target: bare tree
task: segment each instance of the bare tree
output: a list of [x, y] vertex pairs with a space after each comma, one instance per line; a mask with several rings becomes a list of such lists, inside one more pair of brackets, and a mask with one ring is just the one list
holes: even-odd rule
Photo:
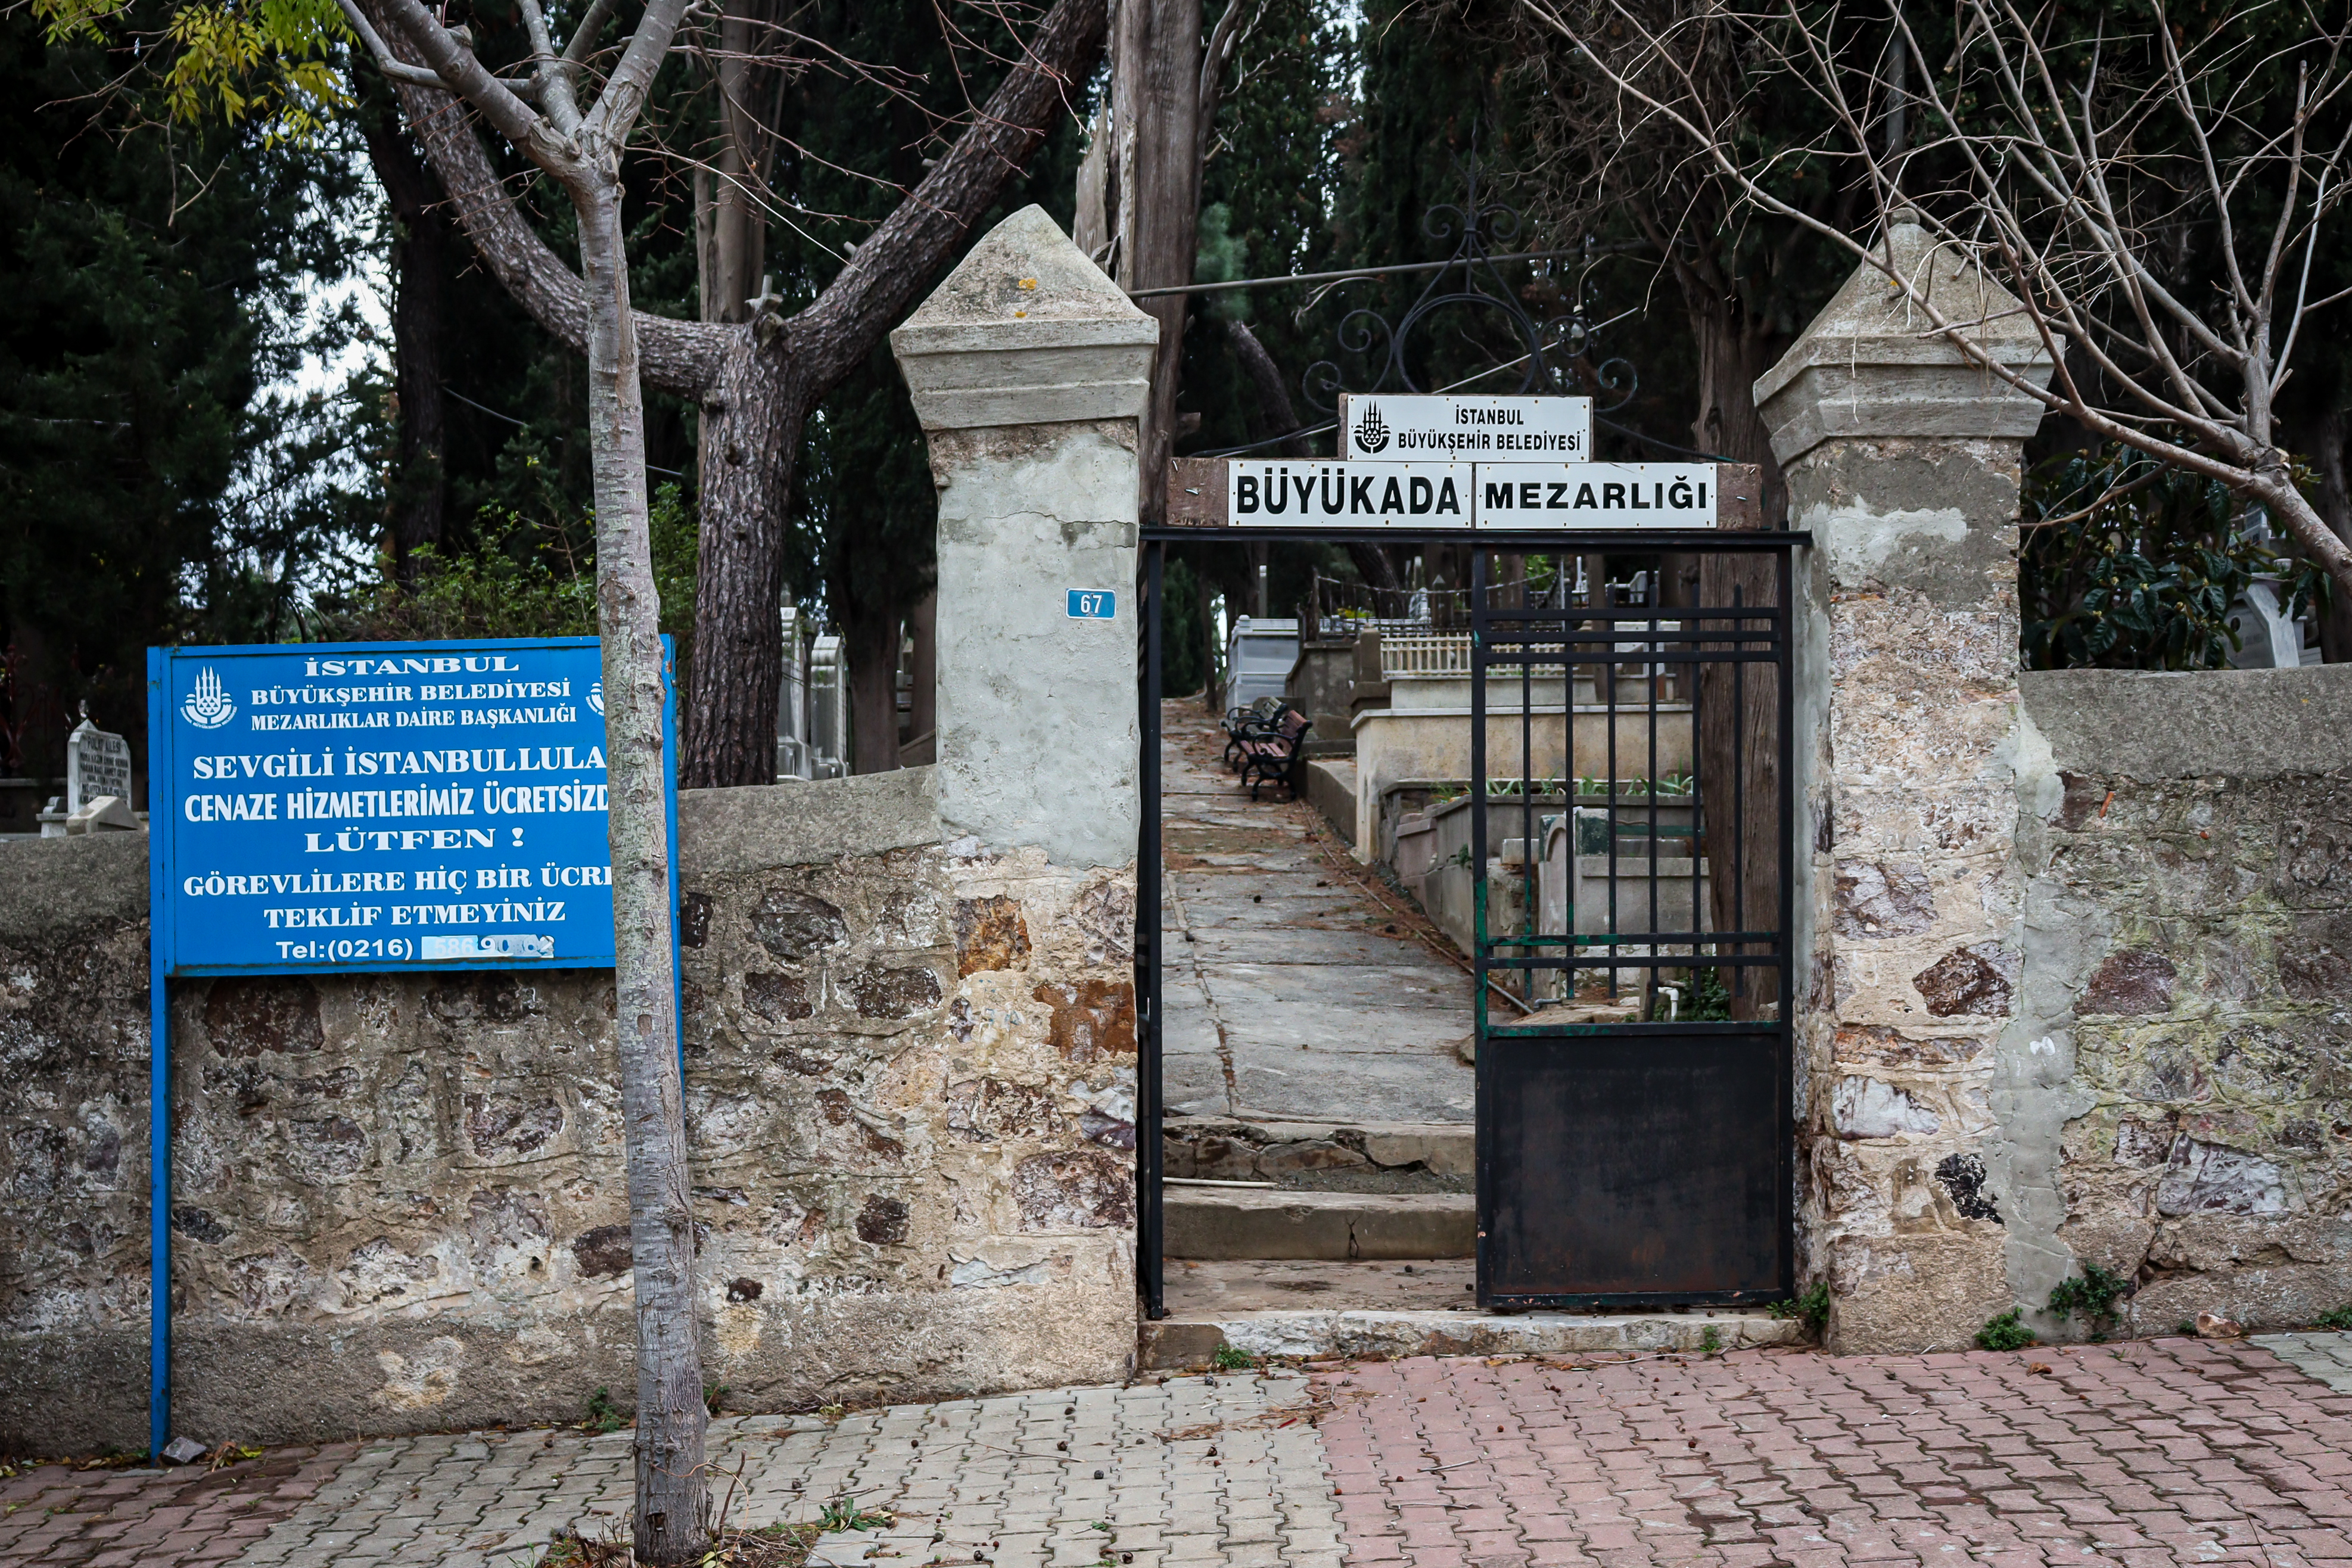
[[[2352, 22], [2276, 7], [2234, 11], [2189, 33], [2156, 0], [2144, 32], [2112, 31], [2109, 16], [2056, 5], [2024, 14], [2004, 0], [1961, 0], [1948, 16], [1890, 13], [1902, 72], [1850, 16], [1787, 0], [1781, 9], [1742, 11], [1719, 0], [1690, 0], [1662, 24], [1622, 0], [1604, 0], [1596, 17], [1571, 14], [1565, 0], [1517, 0], [1524, 11], [1572, 47], [1644, 128], [1666, 127], [1749, 208], [1801, 226], [1882, 273], [1916, 318], [1921, 338], [1947, 342], [1976, 367], [2106, 440], [2217, 481], [2267, 511], [2344, 593], [2352, 593], [2352, 552], [2302, 492], [2275, 432], [2274, 402], [2312, 316], [2344, 296], [2308, 294], [2312, 258], [2340, 237]], [[1699, 80], [1711, 35], [1720, 35], [1821, 129], [1774, 145], [1717, 111]], [[1885, 237], [1900, 213], [2005, 287], [2017, 301], [2001, 321], [1929, 286], [1942, 268], [1901, 268]], [[1863, 192], [1882, 239], [1873, 244], [1780, 194], [1798, 164]], [[2021, 319], [2056, 368], [2046, 388], [2026, 368], [2004, 363], [1989, 338]], [[1902, 134], [1886, 134], [1890, 108], [1903, 112]]]
[[[648, 384], [694, 399], [701, 407], [700, 531], [693, 660], [683, 701], [682, 783], [693, 788], [772, 783], [787, 506], [804, 421], [825, 395], [850, 374], [898, 321], [1063, 114], [1100, 56], [1106, 26], [1105, 0], [1058, 0], [1027, 37], [1005, 78], [950, 146], [807, 307], [788, 316], [771, 297], [743, 310], [744, 321], [687, 321], [641, 313], [633, 315], [638, 372]], [[501, 181], [463, 113], [428, 85], [400, 78], [404, 108], [467, 234], [488, 268], [542, 326], [575, 349], [586, 346], [591, 322], [586, 284], [543, 240]], [[566, 52], [587, 56], [611, 12], [593, 4]], [[714, 292], [713, 309], [733, 310]]]
[[696, 1316], [693, 1223], [677, 1057], [663, 735], [664, 660], [648, 532], [643, 398], [622, 211], [621, 158], [689, 0], [651, 0], [603, 85], [583, 109], [575, 91], [596, 33], [585, 21], [568, 50], [559, 54], [537, 0], [520, 0], [534, 49], [530, 76], [511, 82], [494, 77], [475, 56], [468, 35], [444, 26], [420, 0], [377, 0], [376, 16], [406, 48], [397, 55], [353, 0], [343, 0], [347, 18], [416, 110], [445, 114], [448, 94], [458, 95], [563, 190], [577, 218], [583, 273], [578, 303], [587, 361], [614, 908], [616, 1011], [636, 1305], [635, 1556], [649, 1564], [697, 1560], [709, 1546], [709, 1493], [704, 1473], [705, 1405]]

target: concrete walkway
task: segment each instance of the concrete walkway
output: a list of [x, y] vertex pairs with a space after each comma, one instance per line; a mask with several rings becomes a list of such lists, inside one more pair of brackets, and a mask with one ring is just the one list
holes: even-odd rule
[[1469, 976], [1410, 934], [1417, 920], [1380, 903], [1350, 879], [1362, 877], [1328, 826], [1269, 785], [1254, 803], [1220, 760], [1224, 736], [1195, 700], [1162, 705], [1163, 858], [1166, 869], [1163, 1069], [1169, 1113], [1303, 1122], [1469, 1123], [1475, 1115], [1473, 1074], [1465, 1058], [1473, 1026]]
[[[1863, 1563], [2167, 1568], [2179, 1563], [2352, 1563], [2352, 1359], [2343, 1336], [2313, 1333], [2224, 1345], [2178, 1339], [2006, 1353], [1831, 1358], [1808, 1351], [1633, 1358], [1459, 1359], [1326, 1363], [1309, 1374], [1236, 1375], [1036, 1393], [817, 1417], [733, 1417], [713, 1424], [715, 1488], [736, 1522], [810, 1521], [836, 1499], [894, 1515], [887, 1530], [823, 1536], [812, 1562], [1030, 1568], [1526, 1568], [1677, 1563], [1811, 1568]], [[630, 1435], [526, 1431], [408, 1437], [276, 1453], [215, 1472], [34, 1468], [0, 1481], [0, 1565], [247, 1563], [257, 1568], [527, 1564], [558, 1528], [607, 1535], [626, 1524]]]

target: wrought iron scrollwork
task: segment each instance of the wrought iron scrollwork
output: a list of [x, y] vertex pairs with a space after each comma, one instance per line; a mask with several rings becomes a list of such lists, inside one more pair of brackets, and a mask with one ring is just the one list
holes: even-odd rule
[[[1370, 306], [1353, 306], [1341, 317], [1335, 333], [1335, 354], [1308, 365], [1300, 384], [1307, 404], [1325, 414], [1335, 412], [1338, 395], [1464, 390], [1527, 395], [1591, 391], [1599, 415], [1612, 412], [1631, 403], [1640, 385], [1634, 365], [1622, 356], [1595, 357], [1599, 330], [1586, 315], [1586, 277], [1593, 264], [1588, 237], [1585, 257], [1566, 261], [1573, 271], [1567, 313], [1538, 318], [1503, 278], [1492, 256], [1508, 252], [1526, 225], [1517, 209], [1482, 192], [1475, 157], [1465, 163], [1465, 197], [1426, 208], [1420, 226], [1429, 238], [1453, 244], [1452, 255], [1395, 321]], [[1417, 336], [1446, 312], [1467, 311], [1504, 329], [1499, 334], [1519, 352], [1447, 386], [1423, 386], [1416, 377], [1407, 356]], [[1349, 384], [1342, 357], [1376, 368], [1362, 385]], [[1519, 371], [1516, 386], [1505, 379], [1505, 372]], [[1307, 308], [1328, 294], [1319, 291]]]

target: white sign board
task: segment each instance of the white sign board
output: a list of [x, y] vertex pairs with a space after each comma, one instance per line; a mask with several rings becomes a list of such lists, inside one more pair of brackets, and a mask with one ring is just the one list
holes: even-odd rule
[[1712, 464], [1469, 463], [1325, 462], [1236, 458], [1227, 464], [1227, 521], [1234, 526], [1433, 530], [1564, 531], [1715, 528], [1717, 515], [1717, 474]]
[[1716, 468], [1712, 464], [1611, 464], [1570, 463], [1482, 463], [1475, 466], [1476, 490], [1475, 525], [1482, 530], [1711, 529], [1717, 525]]
[[1465, 463], [1348, 463], [1235, 458], [1228, 463], [1228, 520], [1234, 525], [1354, 528], [1467, 529], [1472, 521], [1472, 466]]
[[1519, 459], [1587, 460], [1591, 455], [1592, 401], [1588, 397], [1350, 395], [1344, 404], [1342, 458], [1350, 460], [1409, 461], [1433, 458], [1511, 460]]

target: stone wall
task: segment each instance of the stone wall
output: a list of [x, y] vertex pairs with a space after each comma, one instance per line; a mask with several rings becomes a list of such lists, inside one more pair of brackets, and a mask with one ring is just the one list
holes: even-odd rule
[[[2095, 1265], [2128, 1282], [2117, 1332], [2168, 1332], [2205, 1310], [2267, 1326], [2299, 1324], [2352, 1301], [2352, 668], [2163, 674], [2019, 671], [2015, 563], [2022, 444], [2044, 416], [2042, 404], [1937, 336], [1880, 271], [1864, 265], [1756, 391], [1789, 481], [1791, 523], [1813, 536], [1798, 572], [1799, 854], [1796, 1119], [1801, 1284], [1827, 1284], [1832, 1350], [1907, 1352], [1965, 1348], [1989, 1318], [2015, 1307], [2043, 1338], [2082, 1337], [2094, 1326], [2044, 1310], [2053, 1287]], [[1885, 238], [1895, 271], [1969, 321], [1977, 351], [2032, 384], [2048, 376], [2048, 351], [2013, 300], [1899, 212]]]
[[[707, 1375], [746, 1409], [961, 1394], [1121, 1375], [1134, 1347], [1132, 870], [1055, 868], [1041, 851], [942, 840], [928, 768], [848, 781], [680, 796], [687, 1057]], [[180, 982], [173, 992], [175, 1429], [215, 1442], [578, 1418], [600, 1386], [623, 1411], [631, 1404], [632, 1298], [609, 974], [547, 972]], [[0, 1447], [51, 1453], [144, 1444], [148, 1328], [146, 861], [143, 834], [13, 846], [0, 868]]]
[[2021, 776], [2020, 850], [2025, 885], [2021, 1023], [2030, 1040], [2012, 1074], [2001, 1131], [2055, 1186], [2036, 1206], [2063, 1219], [2021, 1240], [2128, 1277], [2127, 1331], [2158, 1334], [2207, 1310], [2263, 1326], [2300, 1325], [2352, 1300], [2352, 667], [2174, 675], [2080, 671], [2027, 673], [2021, 684], [2034, 745]]

